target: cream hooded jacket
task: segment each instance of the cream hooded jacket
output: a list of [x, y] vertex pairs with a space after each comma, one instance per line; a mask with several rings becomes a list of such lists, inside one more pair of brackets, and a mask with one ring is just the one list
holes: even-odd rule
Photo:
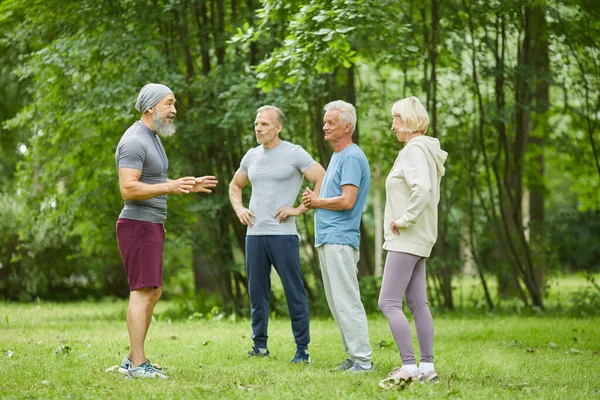
[[[384, 222], [384, 243], [383, 248], [389, 251], [403, 252], [423, 257], [429, 257], [437, 238], [438, 205], [440, 196], [440, 181], [445, 172], [443, 165], [447, 158], [448, 153], [442, 150], [438, 139], [422, 135], [414, 138], [401, 150], [386, 180], [386, 200]], [[390, 226], [393, 219], [398, 227], [399, 235], [392, 233]]]

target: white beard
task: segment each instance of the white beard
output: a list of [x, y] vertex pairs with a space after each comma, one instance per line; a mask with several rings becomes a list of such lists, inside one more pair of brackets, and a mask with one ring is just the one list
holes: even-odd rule
[[176, 128], [174, 123], [168, 122], [166, 117], [162, 118], [155, 113], [152, 118], [153, 127], [157, 133], [161, 136], [165, 138], [171, 137], [176, 132]]

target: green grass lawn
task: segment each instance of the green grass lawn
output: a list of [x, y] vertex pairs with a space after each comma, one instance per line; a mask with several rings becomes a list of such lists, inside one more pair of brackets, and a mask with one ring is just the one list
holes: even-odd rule
[[[148, 358], [162, 366], [172, 378], [168, 380], [128, 380], [109, 367], [118, 365], [127, 353], [128, 341], [124, 319], [126, 302], [63, 304], [0, 304], [0, 398], [99, 398], [135, 398], [294, 399], [386, 399], [435, 397], [450, 398], [521, 398], [584, 399], [600, 397], [600, 317], [577, 318], [553, 316], [491, 315], [440, 314], [434, 317], [436, 367], [442, 383], [435, 385], [412, 384], [407, 390], [386, 392], [376, 385], [400, 360], [385, 319], [378, 314], [369, 318], [375, 373], [357, 376], [328, 371], [345, 359], [338, 330], [333, 320], [311, 320], [311, 365], [291, 365], [294, 346], [288, 319], [271, 320], [269, 348], [272, 356], [268, 359], [248, 359], [246, 353], [251, 347], [249, 322], [224, 320], [167, 321], [160, 319], [151, 325], [146, 348]], [[155, 310], [162, 313], [172, 305], [161, 301]], [[57, 351], [60, 346], [67, 346], [67, 350]]]

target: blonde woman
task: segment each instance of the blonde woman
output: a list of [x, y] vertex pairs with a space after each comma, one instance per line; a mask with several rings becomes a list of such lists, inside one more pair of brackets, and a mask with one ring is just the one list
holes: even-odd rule
[[[392, 108], [393, 123], [391, 128], [400, 142], [406, 143], [396, 160], [386, 180], [386, 200], [384, 222], [384, 249], [388, 250], [378, 304], [388, 322], [401, 356], [402, 366], [393, 369], [389, 376], [378, 384], [384, 389], [403, 388], [413, 381], [430, 382], [439, 382], [433, 361], [433, 322], [426, 295], [426, 262], [437, 239], [438, 206], [440, 194], [440, 181], [445, 171], [443, 166], [448, 154], [441, 149], [438, 139], [426, 136], [429, 123], [428, 113], [417, 97], [410, 97], [397, 101]], [[404, 298], [414, 318], [420, 351], [420, 366], [416, 362], [412, 342], [410, 327], [401, 307]]]

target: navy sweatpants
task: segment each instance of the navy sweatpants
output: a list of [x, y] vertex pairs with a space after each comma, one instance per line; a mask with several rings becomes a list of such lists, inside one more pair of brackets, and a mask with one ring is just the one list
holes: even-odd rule
[[299, 238], [295, 235], [262, 235], [258, 236], [248, 235], [246, 239], [246, 267], [251, 308], [251, 315], [254, 345], [259, 348], [267, 348], [267, 330], [270, 311], [269, 300], [269, 293], [271, 286], [270, 274], [272, 265], [274, 266], [282, 282], [290, 316], [293, 333], [298, 350], [305, 350], [310, 342], [308, 305], [304, 288], [299, 256]]

